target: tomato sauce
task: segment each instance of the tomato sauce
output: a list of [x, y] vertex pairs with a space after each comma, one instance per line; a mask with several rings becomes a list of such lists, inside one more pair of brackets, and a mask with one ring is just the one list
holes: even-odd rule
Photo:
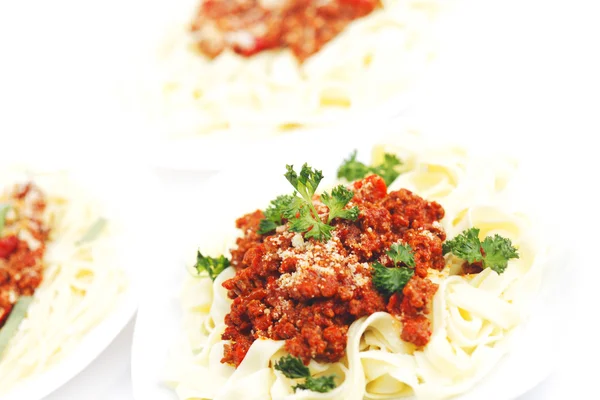
[[244, 56], [251, 56], [264, 50], [289, 47], [294, 55], [301, 61], [320, 50], [325, 44], [339, 34], [352, 21], [367, 15], [380, 6], [379, 0], [210, 0], [204, 0], [198, 10], [191, 27], [192, 34], [199, 50], [210, 58], [215, 57], [226, 49], [230, 49]]
[[[335, 362], [344, 356], [349, 326], [356, 320], [378, 311], [386, 311], [395, 316], [402, 322], [401, 338], [417, 346], [426, 346], [431, 335], [431, 326], [428, 316], [432, 299], [438, 287], [427, 278], [428, 269], [443, 270], [442, 243], [445, 239], [445, 233], [438, 222], [444, 215], [443, 207], [434, 202], [428, 202], [405, 189], [388, 193], [384, 180], [375, 174], [353, 183], [354, 197], [347, 207], [358, 206], [361, 213], [356, 221], [335, 219], [331, 222], [335, 228], [332, 238], [325, 243], [312, 239], [304, 240], [303, 235], [288, 231], [284, 224], [271, 234], [261, 235], [257, 233], [263, 213], [259, 210], [238, 219], [236, 224], [243, 232], [232, 252], [232, 264], [236, 270], [235, 276], [223, 283], [233, 301], [230, 312], [225, 318], [226, 328], [222, 338], [231, 342], [226, 346], [222, 362], [237, 366], [241, 363], [253, 341], [262, 338], [285, 340], [286, 351], [308, 363], [312, 359], [322, 362]], [[392, 244], [397, 242], [409, 244], [414, 251], [415, 273], [402, 292], [389, 296], [381, 295], [372, 284], [371, 264], [376, 261], [387, 267], [395, 267], [386, 253]], [[313, 201], [322, 218], [326, 218], [327, 209], [316, 196]]]
[[49, 231], [42, 221], [42, 215], [46, 206], [45, 196], [38, 188], [30, 183], [22, 185], [16, 185], [6, 196], [0, 196], [0, 203], [9, 205], [10, 209], [6, 216], [4, 228], [0, 233], [0, 328], [3, 326], [13, 307], [20, 296], [31, 296], [43, 280], [43, 260]]

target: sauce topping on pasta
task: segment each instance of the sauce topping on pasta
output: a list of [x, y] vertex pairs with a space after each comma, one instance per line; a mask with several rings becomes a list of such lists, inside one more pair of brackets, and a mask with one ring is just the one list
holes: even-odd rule
[[[237, 247], [231, 251], [231, 264], [236, 270], [235, 276], [223, 283], [233, 301], [230, 312], [225, 319], [226, 329], [222, 338], [231, 341], [225, 348], [222, 362], [240, 365], [253, 341], [262, 338], [286, 341], [286, 351], [307, 363], [312, 359], [322, 362], [336, 362], [344, 356], [349, 326], [356, 320], [379, 311], [387, 311], [402, 321], [402, 339], [417, 346], [426, 346], [431, 335], [430, 321], [427, 316], [437, 286], [427, 278], [429, 269], [442, 270], [445, 264], [441, 248], [446, 235], [438, 222], [444, 215], [444, 210], [437, 202], [429, 202], [405, 189], [387, 193], [387, 187], [381, 176], [371, 175], [352, 184], [354, 195], [346, 207], [358, 207], [360, 211], [356, 220], [334, 218], [332, 236], [326, 242], [304, 237], [299, 233], [291, 232], [286, 224], [279, 226], [273, 233], [259, 235], [259, 225], [264, 216], [263, 211], [257, 210], [238, 219], [236, 223], [244, 235], [237, 239]], [[411, 247], [414, 254], [414, 273], [402, 291], [389, 295], [377, 290], [372, 281], [373, 263], [379, 263], [387, 268], [394, 268], [394, 262], [387, 253], [393, 243], [402, 243]], [[326, 220], [328, 211], [319, 196], [314, 196], [313, 204], [321, 219]]]
[[31, 183], [16, 185], [9, 193], [0, 196], [0, 204], [3, 208], [0, 226], [0, 329], [3, 325], [20, 296], [31, 296], [40, 284], [43, 278], [43, 259], [49, 230], [42, 221], [42, 215], [46, 206], [45, 196], [40, 189]]
[[301, 61], [320, 50], [324, 45], [345, 29], [353, 20], [366, 16], [381, 4], [378, 0], [204, 0], [199, 8], [192, 24], [191, 30], [200, 51], [210, 57], [215, 57], [226, 49], [230, 49], [243, 56], [251, 56], [264, 50], [289, 47], [294, 55]]

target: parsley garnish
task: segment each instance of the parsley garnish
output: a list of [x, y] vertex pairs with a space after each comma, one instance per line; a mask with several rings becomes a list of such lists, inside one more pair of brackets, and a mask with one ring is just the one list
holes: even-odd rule
[[313, 237], [318, 240], [327, 240], [331, 238], [331, 231], [335, 228], [323, 222], [315, 211], [313, 211], [314, 207], [312, 203], [309, 207], [305, 202], [289, 209], [286, 215], [289, 223], [289, 230], [293, 232], [306, 232], [305, 237], [308, 238]]
[[387, 250], [387, 254], [394, 263], [398, 264], [402, 263], [410, 267], [415, 267], [414, 255], [413, 251], [410, 245], [406, 245], [398, 243], [395, 243], [391, 245], [389, 252]]
[[260, 221], [258, 232], [260, 234], [265, 234], [274, 230], [283, 223], [282, 219], [285, 214], [285, 212], [293, 200], [294, 195], [282, 195], [271, 201], [269, 207], [265, 211], [265, 218]]
[[363, 163], [356, 160], [357, 152], [355, 149], [351, 154], [349, 159], [344, 160], [341, 166], [338, 168], [337, 175], [338, 178], [345, 178], [349, 181], [354, 181], [360, 179], [364, 177], [371, 172], [371, 168]]
[[312, 237], [318, 240], [329, 240], [334, 227], [329, 225], [334, 218], [340, 218], [354, 220], [358, 217], [359, 211], [357, 205], [349, 209], [344, 209], [353, 197], [353, 192], [342, 185], [335, 187], [330, 194], [325, 191], [321, 196], [321, 200], [329, 209], [329, 216], [326, 224], [322, 221], [313, 203], [312, 199], [323, 176], [321, 170], [314, 170], [305, 163], [298, 175], [290, 164], [286, 166], [287, 171], [284, 176], [297, 191], [291, 196], [280, 196], [273, 200], [265, 212], [265, 217], [260, 223], [258, 233], [263, 234], [270, 232], [283, 223], [284, 218], [288, 220], [290, 232], [306, 232], [305, 236], [308, 238]]
[[20, 296], [18, 299], [0, 331], [0, 361], [2, 358], [2, 354], [7, 347], [10, 341], [18, 331], [18, 327], [27, 315], [27, 311], [29, 306], [33, 300], [33, 297], [29, 296]]
[[105, 218], [98, 218], [90, 228], [86, 232], [74, 245], [78, 246], [85, 243], [94, 241], [102, 232], [108, 222]]
[[400, 174], [395, 168], [403, 163], [399, 160], [395, 154], [385, 153], [383, 162], [376, 166], [368, 166], [356, 160], [357, 153], [356, 149], [350, 156], [350, 158], [345, 160], [338, 170], [337, 175], [338, 178], [344, 178], [351, 182], [363, 178], [370, 173], [376, 174], [382, 177], [387, 185], [390, 185]]
[[312, 199], [320, 182], [323, 178], [322, 170], [314, 170], [305, 163], [302, 168], [299, 175], [294, 170], [292, 165], [286, 165], [287, 171], [284, 176], [296, 190], [304, 201], [292, 201], [285, 214], [290, 223], [290, 230], [296, 232], [307, 232], [305, 236], [315, 238], [321, 240], [330, 238], [333, 227], [326, 224], [321, 220], [318, 213], [313, 204]]
[[372, 172], [382, 177], [386, 183], [386, 185], [390, 185], [400, 174], [400, 173], [396, 171], [396, 167], [402, 164], [401, 160], [395, 155], [389, 153], [385, 153], [383, 162], [376, 166], [371, 168]]
[[414, 269], [415, 264], [413, 251], [410, 245], [395, 243], [391, 247], [387, 254], [394, 263], [396, 267], [388, 268], [378, 262], [374, 262], [372, 275], [373, 283], [377, 290], [386, 295], [390, 295], [397, 292], [401, 292], [405, 286], [414, 274]]
[[299, 358], [290, 355], [286, 355], [277, 361], [274, 366], [275, 369], [281, 371], [287, 378], [294, 379], [300, 379], [305, 378], [304, 383], [299, 383], [293, 387], [294, 391], [298, 389], [307, 390], [323, 393], [330, 391], [336, 387], [334, 380], [335, 379], [335, 375], [324, 376], [316, 378], [311, 377], [309, 369], [302, 362]]
[[335, 375], [331, 375], [329, 376], [323, 376], [318, 378], [308, 377], [304, 383], [301, 383], [293, 387], [295, 392], [297, 389], [308, 390], [315, 392], [325, 393], [333, 390], [336, 386], [334, 379], [335, 379]]
[[305, 366], [299, 358], [290, 355], [286, 355], [279, 359], [275, 364], [274, 368], [280, 371], [288, 378], [292, 379], [296, 379], [305, 378], [310, 376], [310, 372], [307, 366]]
[[333, 189], [331, 196], [325, 191], [321, 196], [321, 200], [329, 209], [328, 224], [335, 218], [339, 218], [351, 220], [353, 221], [357, 219], [360, 210], [355, 206], [349, 209], [344, 209], [344, 208], [354, 196], [354, 192], [342, 185], [339, 185]]
[[0, 203], [0, 233], [3, 231], [5, 223], [5, 219], [7, 214], [11, 207], [9, 204], [4, 204]]
[[497, 234], [485, 238], [482, 243], [479, 239], [480, 228], [471, 228], [464, 231], [453, 239], [445, 242], [443, 245], [443, 255], [451, 252], [456, 256], [466, 261], [470, 264], [481, 262], [483, 268], [490, 268], [500, 274], [504, 272], [508, 264], [509, 259], [515, 258], [519, 258], [516, 248], [512, 246], [510, 239], [504, 238]]
[[206, 271], [213, 282], [219, 274], [230, 265], [229, 260], [222, 255], [217, 258], [207, 256], [203, 256], [199, 249], [197, 255], [197, 260], [195, 266], [196, 269], [199, 274]]

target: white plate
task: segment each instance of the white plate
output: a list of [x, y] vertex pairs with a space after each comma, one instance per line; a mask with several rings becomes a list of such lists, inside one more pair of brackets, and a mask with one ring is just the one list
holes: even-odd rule
[[[179, 207], [179, 213], [172, 217], [186, 222], [178, 224], [177, 234], [164, 250], [171, 253], [160, 256], [155, 269], [162, 268], [163, 272], [154, 276], [152, 280], [147, 282], [136, 321], [132, 354], [132, 374], [134, 395], [137, 400], [176, 400], [176, 394], [162, 383], [168, 354], [180, 332], [182, 312], [178, 297], [185, 272], [185, 263], [193, 259], [194, 247], [213, 244], [220, 236], [232, 231], [236, 217], [264, 206], [276, 195], [288, 191], [289, 185], [282, 176], [284, 172], [284, 160], [297, 165], [306, 160], [313, 166], [324, 170], [325, 179], [333, 177], [337, 166], [347, 153], [347, 148], [338, 149], [326, 146], [324, 150], [306, 151], [311, 148], [306, 146], [295, 149], [283, 157], [263, 162], [255, 167], [221, 172], [201, 188], [192, 188], [181, 192], [179, 196], [186, 199]], [[459, 398], [463, 400], [488, 399], [512, 399], [524, 393], [537, 384], [551, 372], [560, 355], [559, 337], [564, 337], [564, 330], [559, 328], [559, 317], [569, 305], [568, 297], [573, 288], [560, 273], [570, 260], [565, 253], [555, 248], [545, 274], [539, 301], [531, 318], [524, 324], [512, 350], [479, 385]], [[552, 218], [549, 229], [558, 232], [559, 218]], [[540, 206], [538, 212], [549, 211], [550, 203]], [[562, 281], [560, 298], [555, 282]], [[520, 176], [528, 178], [528, 171], [522, 170]], [[562, 241], [556, 243], [571, 243]]]
[[121, 300], [105, 320], [90, 331], [73, 351], [69, 353], [57, 364], [49, 368], [46, 372], [28, 379], [3, 396], [1, 400], [37, 400], [45, 397], [75, 376], [96, 358], [113, 340], [121, 331], [132, 317], [137, 308], [137, 273], [148, 261], [146, 235], [143, 227], [140, 223], [142, 215], [139, 211], [140, 196], [133, 196], [135, 189], [143, 185], [150, 189], [149, 177], [131, 168], [129, 172], [115, 166], [107, 167], [100, 164], [91, 164], [79, 163], [76, 169], [66, 168], [69, 163], [66, 158], [57, 157], [51, 162], [40, 160], [29, 162], [13, 163], [1, 162], [0, 168], [14, 168], [31, 172], [34, 180], [36, 173], [42, 173], [67, 170], [71, 179], [101, 201], [108, 219], [115, 222], [119, 231], [115, 236], [117, 260], [124, 271], [128, 280], [128, 285]]
[[358, 113], [349, 113], [334, 124], [303, 128], [292, 131], [271, 136], [254, 137], [237, 134], [230, 134], [226, 132], [194, 137], [188, 137], [177, 139], [169, 139], [156, 134], [152, 136], [153, 140], [148, 145], [146, 154], [150, 162], [158, 167], [179, 170], [193, 170], [220, 171], [235, 163], [242, 165], [251, 162], [255, 162], [256, 154], [248, 151], [249, 148], [269, 148], [277, 152], [283, 151], [287, 145], [295, 146], [299, 143], [307, 141], [319, 140], [325, 136], [332, 136], [345, 141], [350, 138], [359, 138], [366, 134], [365, 130], [357, 128], [367, 125], [371, 121], [385, 121], [400, 115], [410, 108], [409, 94], [405, 93], [371, 110]]

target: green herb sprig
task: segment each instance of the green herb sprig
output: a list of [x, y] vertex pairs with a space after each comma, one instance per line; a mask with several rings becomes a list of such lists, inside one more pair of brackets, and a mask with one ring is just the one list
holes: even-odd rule
[[264, 213], [266, 217], [260, 221], [258, 232], [260, 234], [265, 234], [275, 230], [279, 226], [283, 224], [283, 219], [287, 209], [288, 209], [293, 201], [294, 195], [282, 195], [271, 201]]
[[497, 234], [493, 236], [487, 236], [482, 243], [479, 238], [480, 229], [475, 227], [466, 230], [451, 240], [446, 241], [443, 245], [443, 254], [451, 253], [471, 264], [480, 262], [483, 268], [489, 268], [501, 275], [506, 270], [509, 260], [514, 258], [518, 260], [519, 256], [517, 250], [512, 244], [511, 240], [503, 237]]
[[0, 203], [0, 204], [0, 236], [5, 226], [6, 215], [11, 208], [10, 204]]
[[410, 245], [406, 244], [394, 243], [386, 253], [394, 263], [395, 267], [388, 268], [378, 262], [374, 262], [372, 276], [373, 283], [376, 289], [383, 294], [390, 295], [397, 292], [401, 292], [405, 286], [414, 274], [414, 270], [415, 264], [413, 251]]
[[336, 387], [335, 380], [335, 375], [324, 376], [316, 378], [313, 378], [310, 374], [310, 370], [302, 363], [301, 359], [290, 355], [286, 355], [277, 361], [274, 366], [275, 369], [282, 372], [287, 378], [294, 379], [305, 379], [305, 381], [294, 386], [293, 385], [294, 392], [298, 389], [314, 391], [314, 392], [325, 393], [331, 391]]
[[198, 250], [197, 254], [197, 258], [195, 266], [194, 266], [198, 273], [207, 272], [209, 277], [214, 281], [219, 274], [230, 265], [230, 261], [222, 255], [216, 258], [205, 256]]
[[334, 227], [330, 225], [334, 218], [339, 218], [351, 220], [356, 220], [359, 214], [359, 208], [355, 206], [349, 209], [345, 209], [346, 205], [350, 202], [354, 195], [353, 191], [341, 185], [334, 188], [330, 194], [326, 192], [322, 193], [321, 200], [329, 209], [329, 214], [327, 222], [322, 221], [313, 203], [312, 199], [323, 177], [322, 171], [311, 168], [305, 163], [302, 167], [299, 174], [294, 170], [292, 165], [286, 165], [286, 172], [284, 176], [296, 191], [290, 196], [280, 196], [271, 201], [270, 205], [265, 212], [265, 217], [260, 223], [258, 233], [265, 234], [271, 232], [283, 223], [283, 218], [289, 222], [289, 230], [295, 232], [305, 232], [305, 237], [323, 241], [331, 238]]
[[2, 357], [2, 354], [7, 347], [9, 342], [16, 333], [20, 324], [26, 317], [29, 306], [33, 300], [33, 296], [21, 296], [17, 301], [4, 324], [0, 330], [0, 361]]
[[361, 162], [356, 160], [357, 152], [355, 149], [349, 158], [345, 160], [339, 168], [337, 174], [337, 178], [344, 178], [349, 181], [353, 181], [364, 178], [366, 176], [371, 173], [376, 174], [382, 177], [387, 185], [390, 185], [400, 174], [396, 168], [402, 164], [402, 162], [396, 155], [388, 153], [384, 153], [384, 159], [382, 163], [375, 166], [368, 166]]

